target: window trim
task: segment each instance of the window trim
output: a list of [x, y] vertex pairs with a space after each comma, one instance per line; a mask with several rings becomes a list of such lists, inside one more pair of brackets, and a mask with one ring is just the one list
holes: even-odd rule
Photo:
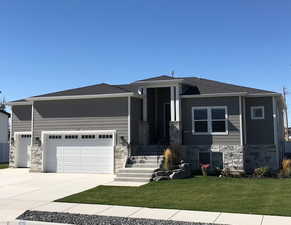
[[[265, 110], [264, 108], [266, 107], [262, 106], [251, 106], [251, 119], [254, 120], [264, 120], [265, 118]], [[257, 109], [262, 109], [262, 117], [256, 117], [254, 111], [255, 110]]]
[[[197, 106], [193, 107], [192, 108], [192, 134], [195, 135], [227, 135], [229, 134], [228, 125], [228, 111], [227, 106], [201, 106], [195, 107]], [[206, 109], [207, 111], [207, 118], [208, 132], [195, 132], [195, 121], [199, 121], [200, 120], [194, 120], [194, 110], [196, 110], [197, 109]], [[212, 121], [225, 121], [226, 123], [225, 128], [226, 126], [226, 132], [213, 132], [212, 129]], [[225, 111], [225, 119], [218, 119], [212, 120], [211, 110], [213, 109], [224, 109]], [[202, 120], [200, 121], [205, 121], [206, 120]]]

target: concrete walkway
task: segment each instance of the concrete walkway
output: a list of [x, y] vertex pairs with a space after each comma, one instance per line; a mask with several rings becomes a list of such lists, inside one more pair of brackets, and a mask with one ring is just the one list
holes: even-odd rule
[[85, 214], [95, 215], [110, 216], [151, 219], [172, 220], [190, 222], [212, 223], [234, 225], [291, 225], [291, 217], [270, 216], [256, 215], [244, 214], [240, 214], [217, 212], [212, 212], [180, 210], [158, 209], [147, 208], [137, 207], [115, 206], [110, 205], [86, 204], [64, 203], [57, 203], [53, 202], [43, 206], [39, 206], [32, 209], [33, 210], [44, 211], [59, 212], [63, 212]]

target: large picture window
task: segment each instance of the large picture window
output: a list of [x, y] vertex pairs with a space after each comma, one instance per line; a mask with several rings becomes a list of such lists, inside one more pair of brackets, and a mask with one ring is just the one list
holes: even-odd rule
[[227, 107], [225, 106], [216, 106], [214, 107], [193, 107], [192, 110], [192, 119], [193, 117], [192, 125], [193, 129], [193, 134], [228, 134], [228, 126], [227, 121], [228, 117], [227, 112]]

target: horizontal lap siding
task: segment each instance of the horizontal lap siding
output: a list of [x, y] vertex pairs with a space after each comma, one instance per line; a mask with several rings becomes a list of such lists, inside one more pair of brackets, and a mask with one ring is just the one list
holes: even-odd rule
[[[268, 144], [274, 144], [274, 131], [273, 110], [273, 102], [272, 97], [260, 97], [256, 98], [246, 98], [246, 122], [247, 140], [247, 144], [251, 145]], [[254, 106], [262, 106], [264, 107], [265, 115], [265, 119], [261, 120], [252, 120], [251, 117], [251, 107], [253, 107]]]
[[[182, 99], [182, 106], [183, 136], [183, 140], [184, 144], [189, 145], [203, 145], [222, 144], [233, 145], [240, 144], [240, 127], [239, 104], [239, 97], [216, 97], [214, 98], [186, 98]], [[227, 106], [228, 114], [228, 125], [229, 135], [192, 135], [192, 107], [200, 107], [202, 106]]]
[[102, 99], [71, 100], [34, 102], [34, 137], [40, 137], [42, 131], [74, 130], [117, 130], [118, 139], [123, 135], [127, 140], [128, 136], [128, 109], [127, 98], [106, 98]]
[[31, 131], [31, 124], [32, 106], [30, 105], [20, 105], [18, 106], [13, 106], [12, 109], [12, 134], [13, 136], [15, 132]]

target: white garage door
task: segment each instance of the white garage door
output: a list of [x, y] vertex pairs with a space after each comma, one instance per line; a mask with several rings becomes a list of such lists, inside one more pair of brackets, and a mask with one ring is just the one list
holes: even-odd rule
[[15, 140], [16, 150], [16, 166], [19, 167], [30, 167], [30, 155], [31, 136], [31, 132], [15, 132], [14, 136]]
[[108, 132], [92, 131], [88, 132], [72, 131], [70, 132], [55, 132], [43, 133], [44, 144], [45, 148], [44, 159], [44, 170], [47, 172], [74, 173], [113, 173], [114, 163], [114, 147], [115, 137], [114, 132]]

